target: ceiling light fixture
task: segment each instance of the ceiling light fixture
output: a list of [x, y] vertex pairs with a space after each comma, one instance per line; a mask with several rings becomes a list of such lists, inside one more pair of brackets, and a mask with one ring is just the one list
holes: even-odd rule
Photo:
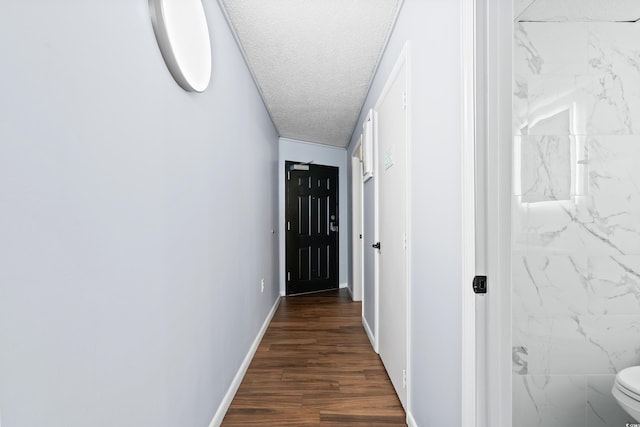
[[149, 0], [150, 14], [156, 39], [165, 62], [171, 74], [179, 85], [187, 91], [203, 92], [208, 87], [211, 76], [211, 46], [206, 16], [201, 0]]

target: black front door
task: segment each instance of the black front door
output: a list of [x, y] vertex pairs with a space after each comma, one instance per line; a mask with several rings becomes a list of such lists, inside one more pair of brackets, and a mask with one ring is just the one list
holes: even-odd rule
[[286, 206], [285, 210], [286, 248], [286, 291], [287, 295], [328, 290], [338, 288], [338, 168], [311, 164], [303, 164], [292, 162], [285, 162]]

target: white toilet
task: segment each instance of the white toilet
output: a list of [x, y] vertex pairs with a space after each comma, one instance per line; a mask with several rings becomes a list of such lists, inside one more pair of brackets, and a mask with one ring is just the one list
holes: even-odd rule
[[632, 416], [635, 421], [640, 421], [640, 366], [634, 366], [621, 370], [616, 376], [615, 382], [612, 389], [612, 393], [618, 403], [628, 414]]

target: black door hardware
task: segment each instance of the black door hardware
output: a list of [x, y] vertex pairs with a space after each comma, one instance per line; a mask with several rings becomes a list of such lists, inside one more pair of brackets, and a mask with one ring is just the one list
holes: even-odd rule
[[485, 276], [475, 276], [473, 280], [473, 289], [476, 294], [486, 294], [487, 292], [487, 277]]

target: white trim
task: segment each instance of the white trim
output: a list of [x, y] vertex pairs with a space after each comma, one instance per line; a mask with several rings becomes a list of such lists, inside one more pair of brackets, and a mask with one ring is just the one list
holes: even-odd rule
[[412, 391], [412, 339], [412, 312], [411, 308], [412, 294], [412, 282], [411, 277], [412, 265], [411, 261], [412, 257], [412, 238], [411, 202], [412, 188], [411, 171], [412, 123], [411, 119], [412, 115], [412, 97], [411, 62], [411, 44], [408, 40], [405, 45], [406, 53], [405, 59], [406, 63], [405, 69], [406, 75], [406, 113], [405, 117], [406, 121], [405, 161], [406, 211], [405, 226], [406, 248], [405, 252], [406, 270], [407, 326], [407, 345], [406, 378], [407, 400], [406, 404], [407, 422], [410, 420], [415, 423], [411, 414], [412, 405], [411, 401]]
[[406, 416], [406, 422], [408, 427], [418, 427], [416, 422], [411, 412], [409, 411], [407, 411]]
[[487, 300], [487, 426], [510, 427], [512, 423], [511, 347], [511, 205], [512, 173], [511, 168], [513, 143], [512, 118], [512, 81], [513, 5], [511, 0], [488, 0], [487, 5], [487, 19], [486, 24], [487, 46], [485, 54], [487, 59], [487, 98], [484, 104], [487, 110], [487, 255], [487, 273], [490, 287]]
[[[348, 283], [344, 282], [345, 283], [340, 283], [339, 286], [340, 289], [344, 288], [348, 288]], [[349, 290], [350, 292], [350, 289]]]
[[233, 399], [242, 381], [263, 337], [280, 303], [280, 298], [277, 298], [271, 310], [268, 314], [254, 341], [238, 370], [218, 408], [214, 416], [209, 425], [209, 427], [216, 427], [220, 426]]
[[[379, 255], [378, 251], [374, 251], [374, 294], [375, 298], [374, 309], [375, 326], [374, 324], [375, 334], [375, 343], [374, 350], [379, 353], [379, 296]], [[373, 242], [379, 242], [379, 179], [374, 177], [374, 235]], [[378, 138], [378, 114], [374, 110], [373, 119], [373, 172], [375, 176], [378, 176]]]
[[351, 236], [351, 266], [352, 292], [352, 300], [357, 301], [363, 301], [364, 274], [364, 270], [363, 266], [364, 262], [363, 227], [363, 208], [364, 204], [363, 199], [362, 162], [358, 154], [362, 146], [360, 141], [356, 147], [351, 158]]
[[[476, 1], [475, 55], [476, 55], [475, 74], [475, 115], [476, 127], [475, 156], [476, 198], [475, 202], [476, 224], [475, 258], [477, 275], [487, 275], [487, 168], [487, 73], [487, 59], [486, 55], [487, 43], [487, 3]], [[488, 427], [487, 420], [487, 402], [489, 398], [487, 394], [487, 341], [487, 305], [488, 295], [483, 295], [476, 298], [476, 350], [476, 427]]]
[[341, 151], [347, 151], [346, 147], [335, 146], [316, 142], [293, 139], [291, 138], [281, 137], [278, 139], [288, 142], [292, 142], [300, 144], [307, 145], [317, 148], [324, 149], [331, 149]]
[[476, 391], [476, 348], [475, 301], [476, 297], [471, 286], [475, 272], [475, 120], [475, 19], [475, 0], [460, 0], [461, 12], [461, 26], [462, 108], [462, 246], [462, 281], [461, 285], [462, 301], [462, 345], [461, 388], [462, 392], [461, 401], [461, 426], [475, 427], [477, 422]]
[[362, 317], [362, 323], [366, 333], [374, 350], [377, 354], [377, 341], [371, 330], [371, 329], [365, 317], [363, 315]]
[[347, 291], [351, 300], [354, 301], [353, 293], [350, 287], [348, 286], [346, 286]]

